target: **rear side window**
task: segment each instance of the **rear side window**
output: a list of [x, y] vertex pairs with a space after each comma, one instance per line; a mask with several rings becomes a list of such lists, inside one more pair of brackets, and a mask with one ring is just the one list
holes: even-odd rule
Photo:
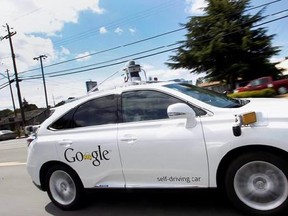
[[117, 99], [117, 95], [111, 95], [95, 99], [94, 99], [82, 104], [75, 108], [71, 110], [51, 125], [49, 128], [54, 129], [65, 129], [79, 127], [83, 127], [97, 125], [110, 124], [118, 122]]
[[60, 130], [61, 129], [65, 129], [72, 128], [72, 121], [73, 115], [76, 109], [77, 108], [75, 108], [71, 110], [55, 122], [50, 126], [49, 125], [49, 129], [56, 129]]
[[82, 127], [96, 125], [101, 125], [106, 124], [117, 123], [117, 99], [115, 95], [112, 95], [108, 96], [89, 101], [79, 106], [75, 113], [74, 112], [73, 120], [75, 124], [75, 127]]

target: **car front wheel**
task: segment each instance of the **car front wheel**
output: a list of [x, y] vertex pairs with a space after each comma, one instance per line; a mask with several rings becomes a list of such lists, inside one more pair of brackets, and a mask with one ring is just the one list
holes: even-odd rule
[[71, 170], [64, 166], [58, 165], [53, 167], [49, 170], [47, 174], [46, 181], [47, 192], [51, 200], [55, 205], [64, 210], [70, 210], [78, 208], [80, 206], [83, 193], [83, 187], [81, 182], [78, 176]]
[[285, 160], [272, 154], [264, 152], [260, 153], [251, 153], [239, 157], [231, 163], [227, 171], [225, 180], [226, 190], [228, 197], [237, 207], [250, 213], [261, 215], [267, 215], [278, 214], [287, 208], [288, 196], [288, 182], [287, 178], [288, 170], [288, 165]]

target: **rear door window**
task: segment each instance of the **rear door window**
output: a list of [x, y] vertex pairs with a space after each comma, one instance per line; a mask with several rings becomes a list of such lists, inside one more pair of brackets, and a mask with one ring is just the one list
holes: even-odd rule
[[82, 104], [71, 110], [56, 121], [48, 128], [53, 129], [66, 129], [78, 127], [84, 127], [96, 125], [100, 125], [118, 123], [118, 112], [117, 107], [118, 95], [110, 95], [103, 97], [94, 99], [86, 102]]
[[183, 101], [169, 95], [160, 92], [148, 90], [142, 90], [140, 91], [136, 91], [126, 92], [122, 94], [122, 105], [123, 121], [126, 122], [142, 121], [151, 120], [164, 119], [168, 119], [167, 110], [168, 106], [177, 103], [183, 103]]

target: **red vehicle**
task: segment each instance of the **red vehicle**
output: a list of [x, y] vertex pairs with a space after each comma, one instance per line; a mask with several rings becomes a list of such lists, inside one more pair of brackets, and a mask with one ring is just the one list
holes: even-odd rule
[[235, 92], [239, 92], [250, 91], [259, 90], [267, 88], [272, 88], [279, 94], [284, 94], [288, 92], [288, 79], [275, 80], [273, 81], [272, 77], [262, 77], [257, 79], [256, 79], [249, 82], [246, 86], [240, 87], [235, 90]]

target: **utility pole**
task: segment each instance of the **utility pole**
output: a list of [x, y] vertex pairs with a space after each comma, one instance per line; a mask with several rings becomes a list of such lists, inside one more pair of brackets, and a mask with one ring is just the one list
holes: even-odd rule
[[15, 105], [13, 93], [12, 89], [11, 84], [12, 83], [16, 80], [12, 79], [14, 80], [10, 80], [9, 70], [7, 69], [6, 68], [7, 77], [9, 84], [11, 97], [12, 99], [13, 109], [15, 117], [16, 118], [17, 117]]
[[44, 87], [45, 99], [46, 103], [46, 107], [48, 108], [48, 104], [47, 93], [45, 79], [43, 67], [43, 64], [42, 59], [46, 59], [48, 57], [45, 55], [41, 55], [37, 57], [32, 58], [34, 59], [32, 60], [40, 60], [41, 69], [43, 82]]
[[15, 105], [13, 93], [11, 85], [12, 82], [14, 82], [14, 80], [11, 81], [10, 79], [9, 70], [7, 69], [6, 71], [9, 84], [11, 97], [12, 99], [13, 108], [14, 112], [15, 118], [17, 117]]
[[17, 116], [15, 106], [14, 98], [12, 89], [11, 84], [13, 81], [14, 83], [14, 79], [12, 80], [10, 80], [10, 77], [8, 72], [9, 70], [8, 69], [6, 70], [7, 76], [3, 75], [5, 74], [0, 73], [2, 76], [8, 79], [8, 81], [10, 89], [11, 98], [12, 98], [13, 109], [15, 117], [16, 119]]
[[8, 24], [6, 24], [6, 28], [8, 33], [9, 34], [5, 36], [0, 39], [9, 39], [10, 46], [12, 58], [14, 70], [15, 76], [16, 85], [18, 97], [19, 105], [21, 113], [22, 124], [23, 130], [25, 126], [25, 117], [24, 110], [22, 104], [22, 100], [20, 88], [19, 82], [17, 69], [16, 64], [14, 51], [11, 37], [15, 35], [17, 33], [15, 32], [10, 32], [10, 28]]

